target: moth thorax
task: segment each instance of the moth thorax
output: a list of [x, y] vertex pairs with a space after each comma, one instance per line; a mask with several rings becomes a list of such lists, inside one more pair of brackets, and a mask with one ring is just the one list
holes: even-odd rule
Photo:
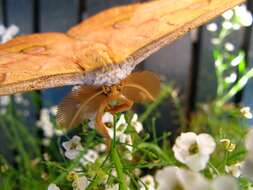
[[104, 86], [102, 87], [103, 91], [103, 93], [107, 96], [114, 96], [120, 94], [122, 90], [123, 86], [121, 83], [118, 84], [110, 86]]

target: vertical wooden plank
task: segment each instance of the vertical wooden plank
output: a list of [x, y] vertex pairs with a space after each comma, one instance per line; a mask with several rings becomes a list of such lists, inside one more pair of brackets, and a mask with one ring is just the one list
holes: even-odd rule
[[7, 0], [6, 3], [6, 19], [7, 25], [13, 24], [17, 25], [20, 29], [20, 33], [18, 34], [26, 34], [31, 33], [34, 31], [33, 24], [34, 22], [33, 17], [34, 19], [33, 10], [33, 0], [17, 0], [19, 1], [13, 0]]
[[[211, 33], [206, 30], [205, 26], [203, 26], [200, 31], [199, 39], [199, 49], [198, 47], [199, 52], [195, 52], [198, 53], [195, 58], [195, 61], [199, 63], [196, 69], [198, 70], [196, 74], [196, 80], [194, 85], [196, 86], [196, 92], [192, 92], [195, 94], [195, 97], [192, 97], [192, 104], [190, 109], [194, 108], [195, 106], [195, 101], [198, 102], [202, 102], [209, 101], [215, 98], [216, 92], [216, 80], [214, 63], [212, 55], [212, 45], [210, 44], [211, 40]], [[195, 64], [197, 63], [193, 63], [191, 64]]]
[[[207, 30], [205, 25], [204, 27], [203, 25], [202, 30], [200, 37], [200, 45], [198, 58], [199, 60], [199, 66], [197, 76], [196, 88], [196, 92], [195, 103], [211, 101], [215, 99], [216, 95], [217, 81], [216, 82], [215, 68], [214, 61], [212, 53], [213, 53], [213, 46], [211, 42], [211, 41], [213, 37], [212, 33]], [[235, 51], [239, 50], [241, 46], [243, 38], [243, 30], [239, 30], [241, 31], [234, 32], [226, 40], [233, 43], [235, 46]], [[220, 26], [221, 20], [220, 18], [217, 19], [213, 21], [211, 21], [217, 23], [219, 27]]]
[[[143, 62], [142, 69], [150, 70], [160, 75], [162, 80], [167, 83], [173, 84], [180, 92], [180, 95], [184, 103], [186, 103], [188, 92], [189, 79], [190, 75], [191, 46], [191, 41], [190, 34], [187, 35], [164, 48], [159, 51], [153, 55]], [[166, 131], [173, 131], [175, 132], [178, 126], [178, 119], [173, 103], [167, 100], [159, 109], [160, 116], [158, 120], [156, 125], [160, 134]]]
[[40, 21], [40, 31], [43, 32], [65, 32], [71, 27], [78, 22], [79, 18], [79, 1], [77, 0], [70, 0], [72, 1], [66, 0], [40, 0], [39, 6], [40, 8], [40, 17], [39, 15]]
[[4, 24], [4, 13], [3, 4], [3, 0], [0, 0], [0, 25]]
[[183, 92], [186, 96], [188, 89], [188, 84], [189, 74], [191, 55], [191, 41], [190, 34], [187, 34], [187, 35], [166, 47], [154, 54], [146, 60], [145, 61], [143, 66], [145, 70], [146, 69], [151, 70], [163, 76], [164, 80], [168, 82], [171, 82], [175, 84], [175, 86], [179, 87], [181, 92]]
[[86, 5], [87, 11], [86, 13], [88, 16], [93, 15], [96, 13], [108, 8], [112, 7], [113, 6], [121, 5], [133, 2], [133, 0], [86, 0]]
[[[79, 0], [41, 0], [39, 3], [39, 28], [40, 32], [65, 32], [72, 26], [76, 24], [79, 20]], [[61, 87], [63, 88], [58, 88], [47, 90], [42, 91], [43, 105], [44, 106], [50, 106], [58, 104], [61, 99], [69, 92], [70, 88], [71, 87]]]
[[200, 29], [195, 30], [195, 38], [193, 41], [192, 45], [192, 49], [191, 54], [192, 54], [191, 59], [190, 75], [189, 79], [188, 94], [186, 108], [186, 114], [188, 119], [190, 119], [191, 112], [195, 109], [196, 93], [197, 86], [198, 82], [199, 64], [200, 64], [199, 53], [201, 49], [201, 39], [203, 31], [203, 27], [198, 28]]

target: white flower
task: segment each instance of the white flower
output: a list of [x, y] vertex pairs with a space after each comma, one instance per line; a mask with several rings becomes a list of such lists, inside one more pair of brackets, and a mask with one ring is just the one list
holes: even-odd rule
[[238, 23], [233, 23], [233, 30], [239, 30], [241, 27], [242, 26]]
[[225, 82], [228, 83], [234, 83], [235, 82], [237, 78], [237, 74], [235, 73], [231, 73], [229, 76], [225, 77]]
[[96, 163], [94, 162], [96, 161], [98, 157], [98, 153], [94, 150], [90, 149], [91, 150], [88, 150], [86, 154], [85, 153], [82, 159], [80, 159], [80, 162], [84, 165], [90, 162], [92, 163]]
[[92, 115], [91, 115], [89, 119], [88, 126], [89, 128], [94, 129], [95, 129], [96, 123], [96, 113]]
[[212, 44], [215, 45], [219, 45], [221, 42], [222, 41], [218, 38], [212, 38], [211, 41]]
[[54, 136], [52, 135], [56, 135], [61, 136], [63, 133], [63, 131], [59, 129], [56, 129], [53, 124], [51, 120], [51, 115], [49, 114], [52, 114], [52, 107], [51, 109], [45, 108], [43, 108], [40, 112], [40, 119], [37, 123], [38, 127], [40, 127], [43, 131], [43, 133], [46, 138], [50, 138]]
[[248, 154], [246, 158], [242, 163], [241, 168], [241, 172], [242, 176], [243, 176], [252, 182], [253, 182], [253, 153], [251, 152], [249, 153]]
[[[121, 115], [115, 126], [116, 137], [119, 138], [121, 134], [123, 134], [126, 129], [128, 124], [127, 123], [125, 119], [125, 117], [122, 113]], [[114, 136], [114, 129], [112, 124], [112, 127], [107, 127], [107, 130], [110, 137], [113, 138]], [[108, 115], [108, 121], [112, 121], [111, 120]], [[104, 119], [103, 122], [105, 123], [107, 122], [104, 122]]]
[[97, 152], [102, 153], [106, 151], [107, 147], [106, 145], [102, 143], [102, 144], [95, 145], [97, 146], [95, 148]]
[[0, 25], [0, 36], [4, 35], [4, 34], [6, 30], [4, 25]]
[[127, 134], [121, 134], [119, 138], [119, 141], [124, 144], [125, 144], [125, 146], [131, 153], [133, 149], [133, 148], [132, 144], [133, 146], [133, 144], [132, 140], [131, 135]]
[[51, 183], [48, 187], [48, 190], [60, 190], [60, 189], [57, 185], [52, 183], [52, 185]]
[[10, 27], [4, 29], [6, 30], [3, 30], [3, 27], [1, 32], [4, 34], [1, 35], [2, 37], [1, 43], [4, 43], [10, 40], [19, 32], [19, 28], [15, 25], [11, 25]]
[[140, 190], [153, 190], [157, 189], [155, 187], [155, 181], [153, 177], [154, 176], [148, 175], [146, 176], [145, 176], [140, 179], [141, 181], [140, 186], [141, 186]]
[[215, 190], [239, 190], [239, 187], [237, 182], [233, 177], [227, 176], [221, 176], [217, 177], [217, 178], [213, 180], [212, 185], [212, 189]]
[[[114, 118], [112, 114], [108, 112], [105, 112], [102, 118], [102, 121], [106, 126], [107, 131], [111, 139], [114, 135], [114, 125], [115, 125], [116, 131], [116, 136], [118, 139], [120, 135], [123, 134], [126, 129], [128, 124], [127, 123], [123, 114], [121, 114], [119, 119], [116, 124], [116, 126], [114, 123]], [[95, 118], [97, 116], [94, 116], [94, 118], [91, 118], [89, 124], [88, 124], [90, 128], [95, 128], [95, 123], [96, 125]]]
[[50, 108], [50, 112], [51, 112], [53, 116], [56, 116], [57, 112], [57, 106], [53, 106]]
[[231, 64], [231, 66], [235, 67], [239, 65], [243, 60], [244, 62], [245, 56], [243, 53], [241, 53], [233, 59], [230, 64]]
[[211, 32], [214, 32], [218, 30], [218, 25], [215, 23], [211, 23], [207, 25], [207, 30]]
[[234, 51], [235, 49], [235, 48], [234, 44], [233, 44], [229, 42], [225, 43], [225, 49], [230, 52]]
[[252, 15], [247, 9], [248, 8], [244, 5], [240, 5], [242, 6], [238, 6], [234, 8], [235, 12], [235, 15], [239, 21], [241, 25], [247, 27], [251, 25], [253, 20]]
[[229, 21], [225, 21], [222, 23], [222, 27], [227, 30], [229, 30], [233, 28], [233, 24]]
[[71, 140], [62, 143], [63, 148], [64, 146], [65, 151], [65, 155], [68, 159], [73, 160], [79, 155], [81, 150], [83, 150], [83, 148], [80, 141], [81, 141], [81, 138], [78, 136], [73, 136]]
[[158, 184], [158, 190], [205, 190], [209, 189], [209, 184], [207, 180], [198, 173], [193, 172], [182, 169], [175, 167], [166, 167], [156, 173], [155, 178]]
[[143, 126], [141, 122], [138, 121], [138, 115], [135, 113], [132, 118], [130, 122], [131, 126], [133, 126], [137, 133], [141, 132], [143, 130]]
[[222, 14], [222, 17], [226, 20], [231, 20], [234, 15], [234, 14], [233, 10], [230, 10], [226, 11], [226, 12]]
[[79, 177], [75, 178], [75, 179], [72, 184], [73, 190], [83, 190], [87, 187], [89, 183], [86, 177], [84, 176]]
[[214, 140], [210, 135], [206, 134], [200, 134], [198, 135], [192, 132], [187, 132], [189, 133], [183, 133], [178, 137], [177, 138], [175, 144], [173, 148], [174, 153], [177, 160], [185, 164], [191, 169], [194, 171], [198, 171], [203, 170], [206, 166], [206, 165], [209, 160], [210, 155], [215, 149], [216, 144]]
[[132, 156], [131, 152], [124, 152], [123, 157], [127, 160], [133, 160], [133, 154]]
[[225, 171], [229, 174], [237, 178], [241, 176], [241, 169], [242, 163], [236, 163], [236, 164], [229, 166], [225, 166]]
[[37, 124], [43, 131], [45, 137], [52, 137], [54, 134], [54, 127], [50, 119], [50, 113], [49, 109], [45, 108], [43, 108], [40, 113], [40, 119]]
[[8, 96], [3, 96], [1, 97], [0, 98], [0, 114], [5, 114], [7, 110], [7, 107], [10, 101], [10, 97]]
[[113, 126], [114, 122], [114, 118], [112, 114], [108, 112], [105, 112], [102, 118], [102, 122], [105, 124], [108, 124]]
[[253, 113], [252, 115], [250, 107], [244, 107], [240, 109], [241, 114], [242, 113], [244, 117], [248, 119], [252, 119], [253, 117]]

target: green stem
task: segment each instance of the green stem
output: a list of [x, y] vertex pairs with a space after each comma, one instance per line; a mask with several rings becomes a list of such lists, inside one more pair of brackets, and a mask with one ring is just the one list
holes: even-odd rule
[[165, 86], [161, 91], [160, 95], [157, 98], [153, 103], [148, 106], [145, 112], [141, 115], [139, 120], [140, 122], [144, 122], [152, 113], [154, 111], [158, 108], [157, 107], [161, 105], [162, 102], [163, 104], [164, 99], [166, 99], [172, 91], [172, 88], [169, 86]]
[[98, 185], [98, 184], [100, 180], [98, 176], [95, 176], [94, 180], [90, 183], [86, 189], [87, 190], [91, 190]]
[[111, 152], [111, 158], [115, 166], [119, 182], [119, 189], [122, 190], [127, 190], [127, 185], [125, 179], [124, 173], [123, 170], [123, 166], [120, 159], [119, 155], [115, 147], [112, 147]]
[[[92, 181], [88, 186], [86, 189], [87, 190], [91, 190], [99, 184], [100, 180], [100, 179], [97, 174]], [[101, 168], [103, 168], [109, 157], [109, 154], [108, 154], [103, 162], [100, 167]]]
[[228, 93], [219, 100], [217, 104], [219, 105], [217, 106], [221, 106], [234, 96], [241, 90], [242, 90], [245, 85], [246, 85], [248, 80], [253, 77], [253, 68], [251, 69], [242, 77], [241, 78], [229, 91]]
[[216, 175], [220, 176], [221, 175], [217, 168], [210, 162], [209, 161], [208, 165], [212, 170], [213, 168], [213, 170], [216, 174]]
[[172, 164], [174, 162], [169, 158], [170, 157], [166, 155], [158, 146], [151, 143], [142, 143], [140, 144], [139, 144], [137, 148], [139, 149], [150, 150], [158, 155], [162, 160], [168, 164]]

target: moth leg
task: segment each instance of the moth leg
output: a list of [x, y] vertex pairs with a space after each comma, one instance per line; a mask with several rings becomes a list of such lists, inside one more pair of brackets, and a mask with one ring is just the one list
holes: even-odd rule
[[133, 105], [135, 103], [131, 100], [130, 100], [124, 96], [122, 95], [118, 98], [116, 99], [119, 100], [120, 100], [124, 103], [118, 104], [120, 105], [115, 106], [112, 108], [107, 109], [106, 111], [110, 112], [111, 113], [116, 113], [125, 111], [129, 110]]
[[[105, 111], [110, 111], [108, 112], [115, 113], [125, 111], [131, 108], [133, 104], [133, 101], [130, 100], [123, 96], [109, 96], [102, 102], [97, 112], [96, 119], [96, 130], [105, 138], [105, 142], [109, 151], [110, 147], [111, 147], [111, 138], [109, 135], [105, 125], [102, 121], [102, 118]], [[123, 102], [123, 103], [112, 108], [108, 109], [108, 106], [111, 101], [113, 101], [114, 100], [119, 100]]]

